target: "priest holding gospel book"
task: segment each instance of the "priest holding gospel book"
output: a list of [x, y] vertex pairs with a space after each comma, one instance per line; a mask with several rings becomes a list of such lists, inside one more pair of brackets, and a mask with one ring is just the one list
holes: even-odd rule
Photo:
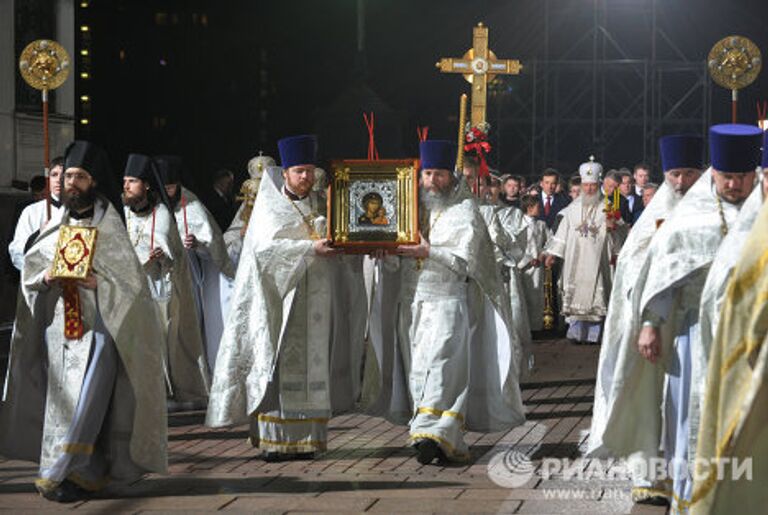
[[[76, 141], [67, 148], [63, 177], [62, 197], [64, 208], [61, 221], [46, 226], [25, 257], [5, 395], [0, 410], [0, 453], [9, 458], [39, 461], [40, 467], [36, 487], [47, 500], [72, 503], [105, 486], [109, 479], [130, 480], [147, 471], [164, 472], [166, 468], [166, 408], [160, 347], [153, 344], [163, 337], [145, 277], [118, 212], [107, 199], [112, 181], [106, 152], [89, 142]], [[69, 278], [51, 272], [60, 268]]]

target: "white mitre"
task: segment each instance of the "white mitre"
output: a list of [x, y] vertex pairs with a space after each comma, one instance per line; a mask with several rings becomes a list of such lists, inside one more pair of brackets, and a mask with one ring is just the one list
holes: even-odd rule
[[580, 165], [579, 172], [582, 184], [589, 183], [598, 183], [602, 175], [603, 169], [601, 164], [594, 161], [594, 156], [590, 156], [590, 160]]
[[251, 159], [248, 163], [247, 167], [250, 177], [254, 179], [261, 179], [264, 171], [269, 167], [276, 166], [275, 160], [269, 156], [265, 156], [260, 152], [258, 156]]
[[317, 166], [314, 171], [315, 178], [315, 182], [313, 186], [313, 191], [321, 191], [325, 189], [326, 184], [325, 179], [326, 173], [324, 169]]

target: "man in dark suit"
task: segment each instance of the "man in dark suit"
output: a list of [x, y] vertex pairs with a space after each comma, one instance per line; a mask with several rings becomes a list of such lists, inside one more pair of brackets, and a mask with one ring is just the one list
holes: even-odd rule
[[570, 199], [568, 195], [561, 193], [557, 195], [556, 191], [560, 178], [558, 172], [552, 168], [548, 168], [544, 171], [540, 183], [541, 193], [539, 197], [540, 207], [540, 214], [538, 219], [544, 221], [548, 228], [553, 229], [557, 219], [557, 214], [570, 203]]
[[230, 224], [237, 210], [237, 206], [233, 200], [234, 175], [231, 171], [224, 169], [220, 169], [214, 174], [212, 187], [203, 198], [203, 202], [213, 216], [222, 231], [226, 231]]
[[644, 205], [642, 200], [642, 196], [637, 194], [635, 190], [634, 178], [628, 170], [626, 171], [621, 171], [621, 182], [619, 186], [620, 192], [622, 196], [626, 201], [629, 214], [629, 219], [628, 223], [633, 224], [637, 220], [644, 209]]

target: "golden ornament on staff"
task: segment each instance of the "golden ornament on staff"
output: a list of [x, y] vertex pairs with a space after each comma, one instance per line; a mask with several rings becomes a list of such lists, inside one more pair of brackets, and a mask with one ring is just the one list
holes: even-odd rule
[[757, 77], [762, 67], [762, 62], [760, 50], [751, 40], [741, 36], [733, 35], [722, 39], [715, 44], [708, 55], [708, 70], [715, 83], [732, 91], [732, 123], [737, 123], [738, 90], [750, 85]]
[[466, 124], [466, 111], [467, 95], [463, 93], [460, 97], [459, 109], [458, 132], [458, 144], [456, 166], [456, 170], [461, 173], [463, 169], [464, 157], [465, 126]]
[[473, 29], [473, 47], [466, 52], [461, 58], [442, 58], [435, 65], [443, 73], [460, 73], [472, 86], [470, 121], [472, 127], [477, 127], [486, 121], [487, 85], [498, 75], [518, 75], [523, 67], [519, 60], [505, 59], [498, 59], [488, 46], [489, 40], [489, 29], [479, 22]]
[[69, 56], [65, 49], [58, 43], [51, 40], [42, 39], [34, 41], [26, 46], [20, 55], [19, 64], [20, 73], [25, 81], [32, 87], [42, 92], [44, 166], [46, 182], [45, 194], [47, 219], [51, 218], [49, 177], [50, 165], [48, 129], [48, 91], [60, 87], [67, 79], [71, 65]]

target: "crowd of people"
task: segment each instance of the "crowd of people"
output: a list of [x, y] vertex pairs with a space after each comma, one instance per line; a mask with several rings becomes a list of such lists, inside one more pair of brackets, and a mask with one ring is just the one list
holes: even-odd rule
[[[662, 137], [663, 183], [653, 185], [649, 166], [607, 171], [591, 157], [567, 181], [548, 168], [534, 185], [517, 175], [484, 174], [470, 155], [458, 171], [456, 143], [429, 139], [420, 143], [418, 242], [362, 254], [346, 254], [328, 238], [324, 175], [318, 167], [315, 136], [294, 136], [278, 141], [280, 165], [263, 154], [250, 160], [241, 206], [234, 204], [232, 172], [216, 172], [207, 205], [184, 186], [184, 164], [178, 156], [129, 155], [118, 189], [105, 150], [87, 141], [74, 141], [50, 172], [49, 196], [24, 208], [8, 251], [22, 276], [6, 388], [0, 411], [0, 454], [41, 463], [36, 487], [45, 498], [66, 503], [89, 496], [111, 480], [125, 480], [150, 471], [167, 470], [167, 411], [207, 408], [206, 425], [216, 427], [250, 424], [250, 441], [268, 461], [312, 459], [327, 449], [327, 423], [333, 415], [358, 409], [409, 426], [410, 444], [422, 465], [468, 460], [464, 431], [505, 431], [525, 422], [519, 381], [533, 365], [533, 336], [562, 327], [571, 343], [602, 344], [589, 453], [628, 459], [634, 466], [658, 457], [685, 468], [698, 457], [719, 458], [730, 452], [763, 452], [766, 446], [759, 411], [765, 363], [765, 198], [768, 182], [761, 171], [762, 130], [744, 125], [718, 125], [710, 128], [710, 168], [705, 170], [703, 138], [683, 135]], [[640, 466], [633, 472], [635, 501], [672, 504], [681, 511], [727, 506], [748, 489], [741, 483], [694, 478], [680, 471], [669, 486]], [[90, 262], [87, 275], [73, 280], [52, 273], [53, 260], [68, 253], [63, 228], [96, 228], [96, 244], [78, 246]]]

